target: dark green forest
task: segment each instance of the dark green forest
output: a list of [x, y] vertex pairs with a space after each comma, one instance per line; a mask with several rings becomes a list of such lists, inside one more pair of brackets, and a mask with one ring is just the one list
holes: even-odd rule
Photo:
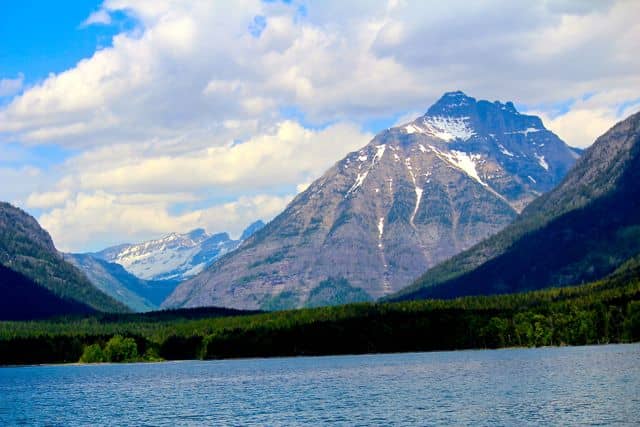
[[62, 363], [84, 361], [122, 361], [199, 359], [424, 351], [523, 346], [579, 345], [640, 341], [640, 263], [634, 259], [606, 279], [586, 285], [488, 297], [468, 297], [451, 300], [430, 300], [393, 303], [369, 303], [254, 314], [218, 309], [201, 310], [194, 316], [187, 310], [163, 313], [79, 316], [47, 321], [0, 322], [0, 364]]
[[[130, 310], [123, 304], [110, 297], [93, 286], [82, 272], [64, 260], [57, 251], [48, 233], [40, 227], [35, 219], [23, 211], [7, 203], [0, 202], [0, 264], [9, 269], [22, 275], [29, 280], [49, 291], [64, 302], [55, 310], [62, 313], [69, 304], [84, 306], [93, 311], [126, 312]], [[11, 295], [4, 295], [6, 305], [10, 304], [28, 306], [23, 299], [9, 299]], [[44, 292], [29, 285], [29, 290], [33, 289], [32, 298], [39, 300]], [[22, 312], [24, 317], [29, 315], [29, 310], [25, 308]], [[26, 288], [21, 292], [26, 292]]]
[[72, 299], [65, 299], [55, 294], [46, 288], [39, 285], [24, 275], [0, 265], [0, 302], [0, 318], [4, 320], [21, 320], [44, 319], [67, 314], [90, 314], [97, 312], [90, 307]]

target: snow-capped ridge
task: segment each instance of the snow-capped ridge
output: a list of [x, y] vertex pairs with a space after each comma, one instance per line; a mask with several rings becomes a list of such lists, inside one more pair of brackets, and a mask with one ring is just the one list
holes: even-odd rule
[[135, 244], [119, 245], [94, 254], [99, 258], [122, 265], [127, 271], [141, 279], [150, 280], [183, 280], [197, 274], [217, 258], [237, 248], [242, 241], [264, 226], [263, 221], [257, 221], [249, 226], [243, 233], [241, 240], [232, 240], [227, 232], [208, 234], [202, 227], [183, 234], [173, 232], [156, 239]]
[[466, 141], [476, 134], [475, 130], [470, 126], [468, 117], [427, 116], [412, 123], [402, 126], [406, 133], [411, 134], [418, 133], [432, 136], [448, 142], [456, 140]]

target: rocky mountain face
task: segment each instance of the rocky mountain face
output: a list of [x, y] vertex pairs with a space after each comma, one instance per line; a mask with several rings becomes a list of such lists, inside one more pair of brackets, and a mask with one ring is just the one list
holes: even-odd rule
[[185, 234], [171, 233], [159, 239], [135, 244], [125, 244], [112, 247], [90, 255], [98, 259], [119, 264], [132, 274], [140, 279], [158, 281], [180, 281], [194, 276], [219, 257], [237, 248], [240, 242], [264, 226], [263, 221], [256, 221], [244, 231], [240, 240], [234, 240], [226, 233], [220, 233], [209, 235], [204, 229], [197, 229]]
[[[32, 308], [41, 314], [52, 312], [59, 314], [96, 311], [119, 312], [128, 311], [126, 307], [96, 288], [77, 268], [65, 261], [56, 249], [48, 233], [42, 229], [36, 220], [25, 212], [7, 203], [0, 203], [0, 262], [6, 269], [0, 280], [5, 281], [2, 286], [3, 291], [0, 295], [5, 304], [21, 307], [28, 311]], [[47, 301], [57, 305], [43, 311], [44, 303], [36, 303], [36, 301]], [[34, 304], [11, 298], [22, 298], [31, 294]], [[31, 313], [25, 312], [23, 318], [31, 318]], [[17, 286], [25, 286], [19, 290], [13, 289]], [[38, 285], [47, 291], [37, 289]], [[18, 274], [14, 274], [6, 270], [10, 270]]]
[[556, 185], [580, 155], [544, 127], [539, 118], [518, 113], [512, 103], [478, 101], [458, 91], [446, 94], [421, 117], [410, 123], [383, 131], [362, 149], [346, 156], [295, 198], [279, 216], [244, 242], [238, 250], [221, 258], [197, 276], [181, 284], [164, 303], [164, 307], [222, 306], [251, 309], [259, 308], [270, 309], [342, 303], [386, 296], [404, 287], [427, 269], [497, 232], [511, 222], [528, 202]]
[[545, 287], [573, 285], [605, 277], [629, 259], [640, 254], [640, 128], [640, 113], [636, 113], [615, 126], [598, 139], [584, 154], [561, 184], [529, 205], [515, 222], [501, 232], [429, 271], [412, 285], [390, 298], [396, 300], [430, 298], [452, 298], [457, 296], [519, 292]]

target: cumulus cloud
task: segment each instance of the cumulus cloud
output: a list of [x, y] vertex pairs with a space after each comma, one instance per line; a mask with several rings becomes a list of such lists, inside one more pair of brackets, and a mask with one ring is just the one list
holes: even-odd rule
[[262, 190], [283, 185], [294, 185], [306, 180], [317, 177], [337, 160], [366, 144], [372, 135], [362, 132], [354, 125], [338, 124], [319, 131], [307, 130], [294, 121], [285, 121], [276, 125], [273, 132], [256, 136], [242, 143], [217, 146], [178, 155], [146, 156], [137, 159], [129, 157], [124, 161], [117, 151], [107, 153], [113, 157], [111, 165], [81, 170], [76, 178], [80, 188], [127, 192], [159, 192], [194, 191], [205, 188], [223, 188], [227, 190]]
[[[197, 142], [194, 150], [173, 150], [173, 141], [165, 142], [162, 150], [150, 150], [146, 146], [124, 145], [91, 150], [69, 159], [61, 168], [62, 178], [52, 184], [55, 190], [31, 193], [24, 203], [25, 207], [47, 210], [40, 217], [40, 221], [50, 232], [58, 245], [66, 250], [81, 250], [92, 245], [132, 241], [154, 237], [173, 231], [186, 231], [200, 226], [210, 231], [227, 231], [237, 234], [249, 223], [259, 218], [269, 219], [279, 212], [301, 187], [299, 183], [307, 183], [319, 176], [338, 159], [367, 143], [371, 136], [352, 124], [337, 124], [318, 131], [309, 130], [292, 121], [282, 121], [267, 133], [255, 136], [247, 141], [202, 149]], [[204, 206], [180, 214], [171, 208], [177, 205]], [[232, 197], [232, 202], [220, 203], [208, 201], [212, 195]], [[165, 152], [161, 155], [154, 155], [155, 151]]]
[[[574, 101], [566, 111], [558, 112], [552, 111], [532, 111], [528, 112], [540, 116], [547, 127], [558, 135], [570, 145], [583, 148], [590, 146], [598, 137], [620, 120], [640, 110], [640, 100], [637, 93], [625, 90], [611, 91], [592, 95]], [[628, 99], [632, 101], [625, 103], [620, 103], [619, 99]]]
[[[306, 12], [301, 15], [298, 5], [245, 0], [239, 3], [163, 1], [109, 0], [86, 21], [107, 22], [111, 12], [127, 13], [139, 21], [139, 30], [115, 36], [112, 47], [100, 50], [71, 69], [50, 77], [18, 97], [0, 113], [0, 131], [32, 143], [55, 143], [76, 146], [99, 145], [116, 141], [174, 137], [215, 127], [224, 121], [253, 120], [261, 130], [272, 125], [282, 107], [293, 106], [304, 112], [306, 119], [318, 123], [346, 119], [361, 119], [404, 111], [422, 110], [444, 90], [461, 88], [478, 97], [510, 99], [527, 105], [553, 103], [590, 92], [639, 87], [640, 58], [634, 52], [640, 37], [639, 2], [584, 2], [577, 8], [573, 3], [492, 1], [470, 5], [462, 0], [443, 3], [397, 1], [346, 2], [330, 1], [305, 5]], [[259, 33], [254, 28], [257, 17], [261, 23]]]
[[171, 232], [185, 232], [198, 227], [204, 227], [210, 231], [228, 231], [235, 236], [239, 235], [243, 228], [258, 217], [269, 220], [285, 207], [291, 198], [265, 195], [250, 197], [242, 197], [235, 201], [194, 210], [187, 213], [175, 215], [170, 213], [168, 200], [148, 198], [143, 195], [134, 200], [129, 196], [120, 196], [100, 191], [90, 193], [80, 193], [60, 207], [43, 214], [39, 219], [43, 227], [49, 231], [57, 246], [61, 251], [90, 250], [99, 250], [105, 245], [121, 243], [125, 241], [134, 242], [158, 237]]
[[598, 136], [602, 134], [619, 120], [610, 110], [601, 108], [595, 109], [573, 109], [567, 113], [553, 118], [542, 116], [546, 126], [570, 145], [577, 147], [585, 148], [592, 144]]
[[3, 201], [9, 201], [17, 204], [21, 204], [21, 200], [25, 195], [37, 190], [46, 178], [41, 169], [31, 166], [20, 166], [18, 167], [0, 167], [0, 182], [3, 183], [1, 192]]
[[29, 195], [25, 203], [26, 206], [30, 208], [37, 208], [42, 209], [51, 208], [62, 204], [70, 197], [70, 193], [67, 189], [62, 191], [34, 192]]
[[[55, 167], [56, 178], [25, 187], [20, 197], [25, 205], [48, 210], [41, 216], [65, 246], [76, 248], [133, 234], [138, 226], [146, 230], [139, 235], [181, 230], [206, 219], [204, 206], [222, 207], [218, 200], [232, 200], [229, 229], [244, 226], [243, 197], [280, 197], [303, 188], [343, 155], [365, 144], [371, 135], [359, 129], [363, 123], [412, 111], [423, 112], [442, 92], [459, 88], [478, 98], [512, 100], [542, 114], [548, 126], [571, 144], [584, 147], [634, 105], [640, 92], [640, 57], [635, 53], [640, 39], [640, 2], [557, 1], [513, 2], [508, 0], [428, 2], [397, 0], [299, 2], [142, 0], [107, 0], [82, 25], [109, 24], [114, 14], [126, 14], [137, 23], [136, 28], [116, 35], [111, 44], [67, 70], [50, 76], [25, 91], [21, 78], [0, 80], [0, 91], [15, 96], [0, 106], [0, 139], [17, 141], [28, 147], [51, 144], [73, 150], [74, 155]], [[136, 213], [149, 216], [155, 208], [160, 214], [146, 226], [134, 218]], [[198, 209], [176, 215], [175, 205], [197, 203]], [[568, 111], [556, 111], [555, 105], [574, 100]], [[101, 217], [94, 227], [88, 213]], [[119, 218], [131, 219], [133, 226], [126, 227]], [[399, 118], [412, 121], [414, 113]]]

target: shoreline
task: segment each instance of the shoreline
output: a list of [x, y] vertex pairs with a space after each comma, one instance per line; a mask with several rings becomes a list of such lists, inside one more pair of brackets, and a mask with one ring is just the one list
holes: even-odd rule
[[190, 359], [168, 360], [152, 361], [118, 362], [80, 363], [81, 362], [56, 363], [0, 365], [0, 369], [11, 368], [52, 367], [63, 367], [106, 366], [139, 365], [147, 365], [196, 362], [239, 361], [313, 358], [349, 357], [362, 356], [399, 355], [442, 353], [451, 353], [497, 351], [532, 350], [597, 347], [617, 345], [640, 345], [640, 341], [633, 342], [622, 342], [576, 345], [540, 346], [536, 347], [514, 346], [495, 348], [474, 348], [450, 350], [414, 351], [382, 352], [334, 354], [310, 355], [270, 356], [214, 358], [208, 359]]

